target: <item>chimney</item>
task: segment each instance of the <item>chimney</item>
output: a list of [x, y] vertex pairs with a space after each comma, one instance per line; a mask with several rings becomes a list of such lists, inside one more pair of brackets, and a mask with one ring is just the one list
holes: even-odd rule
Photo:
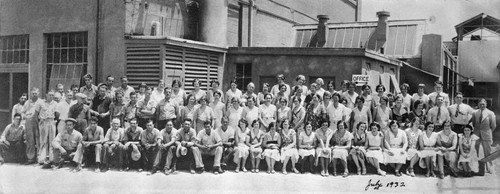
[[326, 43], [328, 29], [326, 26], [327, 21], [329, 20], [329, 16], [327, 15], [318, 15], [317, 17], [319, 21], [317, 31], [316, 37], [317, 39], [317, 43], [316, 47], [324, 47], [324, 46]]
[[373, 33], [371, 35], [366, 45], [366, 48], [377, 52], [381, 52], [388, 38], [388, 33], [389, 29], [388, 22], [388, 17], [390, 16], [390, 12], [386, 11], [381, 11], [377, 12], [378, 19], [379, 18], [377, 27]]

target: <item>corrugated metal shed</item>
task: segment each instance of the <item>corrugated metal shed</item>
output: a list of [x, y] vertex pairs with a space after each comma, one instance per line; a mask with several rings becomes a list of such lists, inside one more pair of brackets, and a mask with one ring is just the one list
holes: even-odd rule
[[[389, 38], [384, 49], [385, 50], [384, 54], [397, 58], [411, 58], [420, 56], [420, 52], [419, 47], [422, 41], [422, 36], [425, 32], [426, 20], [399, 20], [397, 21], [389, 21]], [[327, 26], [329, 30], [327, 40], [325, 47], [330, 48], [363, 48], [371, 34], [377, 26], [377, 21], [371, 22], [360, 22], [338, 23], [329, 23]], [[317, 47], [312, 40], [315, 38], [317, 28], [317, 24], [310, 24], [306, 25], [295, 25], [296, 30], [294, 46], [297, 47]]]

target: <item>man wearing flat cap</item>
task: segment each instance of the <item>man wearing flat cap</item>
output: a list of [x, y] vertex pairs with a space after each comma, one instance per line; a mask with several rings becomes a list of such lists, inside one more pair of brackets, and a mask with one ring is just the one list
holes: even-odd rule
[[83, 149], [82, 142], [83, 137], [81, 133], [73, 129], [76, 123], [76, 120], [72, 118], [68, 118], [65, 122], [66, 130], [60, 133], [56, 136], [52, 142], [53, 151], [54, 155], [53, 160], [57, 167], [57, 168], [61, 168], [63, 164], [60, 159], [66, 160], [70, 160], [76, 164], [76, 166], [73, 170], [77, 172], [81, 170], [81, 165], [83, 157], [81, 149]]

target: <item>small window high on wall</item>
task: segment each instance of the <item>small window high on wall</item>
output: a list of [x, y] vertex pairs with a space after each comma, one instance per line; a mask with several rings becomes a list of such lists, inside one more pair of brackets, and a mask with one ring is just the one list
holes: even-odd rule
[[12, 36], [0, 36], [0, 64], [29, 64], [29, 35], [14, 35]]
[[243, 63], [241, 64], [236, 64], [236, 73], [235, 77], [238, 89], [242, 90], [242, 91], [246, 90], [246, 86], [251, 82], [252, 82], [252, 64], [250, 63]]
[[81, 81], [81, 77], [87, 72], [87, 55], [88, 51], [87, 49], [88, 41], [87, 32], [72, 32], [70, 33], [62, 33], [46, 34], [47, 56], [47, 67], [46, 82], [47, 90], [55, 89], [55, 88], [58, 83], [62, 83], [65, 87], [65, 89], [69, 88], [73, 83], [79, 85]]

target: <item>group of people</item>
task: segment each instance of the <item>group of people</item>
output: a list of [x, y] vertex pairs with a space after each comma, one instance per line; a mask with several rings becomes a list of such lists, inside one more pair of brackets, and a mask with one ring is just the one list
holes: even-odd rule
[[[393, 170], [395, 176], [401, 176], [403, 171], [415, 177], [414, 168], [416, 164], [427, 171], [425, 176], [436, 176], [443, 178], [446, 172], [456, 176], [459, 171], [465, 176], [471, 176], [479, 168], [479, 159], [491, 153], [492, 133], [496, 128], [495, 114], [486, 108], [486, 100], [480, 100], [477, 110], [462, 102], [463, 94], [457, 92], [452, 105], [448, 94], [443, 92], [443, 82], [435, 81], [434, 92], [426, 95], [424, 83], [418, 85], [418, 92], [412, 95], [408, 94], [409, 84], [401, 84], [400, 93], [394, 94], [387, 91], [383, 85], [376, 86], [374, 95], [369, 85], [361, 85], [361, 93], [356, 93], [356, 83], [348, 81], [341, 82], [341, 88], [338, 92], [333, 81], [325, 83], [320, 77], [307, 87], [305, 76], [298, 75], [294, 86], [287, 85], [283, 74], [277, 75], [277, 85], [263, 84], [261, 92], [255, 92], [255, 83], [248, 83], [245, 91], [238, 89], [237, 81], [231, 81], [229, 89], [223, 93], [217, 80], [210, 81], [208, 90], [202, 90], [200, 80], [192, 80], [193, 91], [186, 92], [178, 79], [168, 86], [161, 80], [156, 88], [151, 88], [144, 83], [138, 86], [138, 91], [128, 84], [127, 76], [121, 77], [121, 87], [113, 87], [114, 77], [108, 76], [105, 82], [95, 86], [91, 74], [83, 76], [85, 86], [72, 85], [67, 91], [61, 83], [57, 85], [56, 91], [50, 90], [44, 99], [39, 98], [39, 89], [32, 89], [30, 95], [24, 94], [20, 97], [20, 102], [13, 107], [12, 116], [13, 123], [7, 126], [0, 138], [0, 165], [7, 156], [15, 162], [38, 163], [47, 168], [61, 167], [68, 160], [76, 164], [75, 171], [80, 171], [83, 166], [96, 165], [96, 172], [107, 171], [112, 165], [124, 171], [134, 167], [140, 171], [144, 169], [154, 173], [162, 170], [166, 175], [176, 171], [178, 161], [186, 163], [191, 173], [204, 172], [207, 156], [213, 156], [213, 172], [217, 174], [229, 169], [230, 161], [236, 165], [235, 172], [259, 172], [261, 159], [265, 160], [267, 173], [275, 173], [275, 162], [282, 162], [282, 173], [287, 175], [288, 169], [295, 173], [314, 172], [317, 165], [322, 176], [338, 175], [349, 176], [348, 164], [353, 161], [359, 175], [367, 174], [367, 164], [373, 166], [378, 174], [385, 175], [381, 165]], [[492, 172], [491, 163], [485, 165], [487, 171]], [[342, 171], [336, 170], [340, 162]], [[249, 158], [251, 165], [246, 165]]]

